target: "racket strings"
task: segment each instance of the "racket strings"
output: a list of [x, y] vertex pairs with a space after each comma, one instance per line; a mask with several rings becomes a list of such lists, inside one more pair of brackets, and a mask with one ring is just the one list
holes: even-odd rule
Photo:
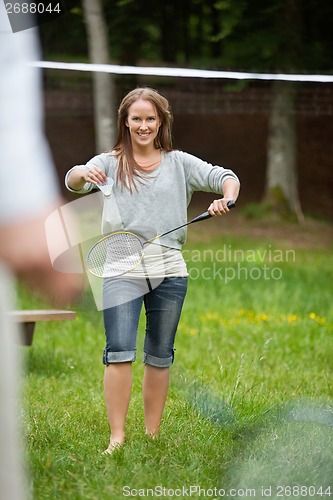
[[139, 264], [143, 255], [143, 247], [141, 241], [136, 235], [129, 233], [115, 233], [102, 240], [95, 245], [90, 252], [87, 259], [87, 266], [90, 271], [97, 276], [102, 277], [115, 277], [127, 273]]

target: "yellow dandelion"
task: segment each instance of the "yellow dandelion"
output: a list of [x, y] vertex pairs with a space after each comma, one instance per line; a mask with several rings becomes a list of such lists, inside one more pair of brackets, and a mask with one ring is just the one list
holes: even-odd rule
[[314, 320], [315, 321], [319, 324], [322, 325], [326, 323], [326, 318], [315, 314], [316, 313], [312, 312], [309, 315], [310, 319]]

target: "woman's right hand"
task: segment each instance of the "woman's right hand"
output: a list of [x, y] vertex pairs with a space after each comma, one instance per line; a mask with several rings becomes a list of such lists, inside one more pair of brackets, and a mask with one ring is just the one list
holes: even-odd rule
[[84, 172], [82, 176], [85, 181], [96, 185], [97, 184], [103, 184], [106, 182], [107, 178], [106, 174], [99, 168], [98, 167], [94, 167]]

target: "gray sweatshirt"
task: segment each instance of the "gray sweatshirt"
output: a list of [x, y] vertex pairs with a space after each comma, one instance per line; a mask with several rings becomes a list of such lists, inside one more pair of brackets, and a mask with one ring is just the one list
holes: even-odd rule
[[[199, 191], [223, 194], [223, 183], [228, 177], [240, 182], [233, 171], [219, 166], [214, 166], [190, 154], [176, 150], [164, 154], [161, 163], [155, 170], [144, 175], [143, 181], [137, 183], [138, 190], [131, 192], [116, 182], [116, 176], [117, 160], [112, 153], [104, 153], [96, 156], [84, 165], [79, 165], [72, 168], [86, 168], [98, 167], [106, 174], [113, 186], [113, 197], [119, 212], [122, 223], [122, 227], [129, 231], [135, 232], [140, 228], [147, 227], [152, 230], [145, 235], [149, 237], [166, 232], [174, 227], [184, 224], [187, 220], [187, 208], [194, 192]], [[158, 240], [161, 245], [180, 250], [186, 239], [186, 228], [182, 228]], [[87, 182], [80, 191], [75, 191], [68, 186], [68, 178], [72, 169], [66, 175], [66, 187], [71, 191], [79, 193], [86, 193], [94, 188], [93, 184]], [[102, 217], [111, 216], [112, 221], [112, 214], [107, 214]], [[109, 231], [114, 229], [111, 224]]]

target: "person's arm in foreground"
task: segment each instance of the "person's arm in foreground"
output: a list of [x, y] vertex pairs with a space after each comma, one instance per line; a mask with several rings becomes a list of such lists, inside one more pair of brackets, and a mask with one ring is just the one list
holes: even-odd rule
[[52, 268], [45, 235], [45, 220], [49, 214], [64, 202], [60, 197], [58, 184], [52, 159], [43, 131], [43, 121], [40, 72], [35, 68], [29, 68], [26, 62], [38, 58], [37, 39], [33, 30], [12, 34], [5, 11], [1, 11], [0, 16], [1, 37], [0, 56], [1, 77], [0, 82], [0, 104], [1, 109], [0, 130], [0, 260], [16, 275], [26, 281], [33, 289], [37, 289], [56, 302], [65, 304], [72, 300], [81, 288], [81, 279], [78, 275], [59, 273]]

